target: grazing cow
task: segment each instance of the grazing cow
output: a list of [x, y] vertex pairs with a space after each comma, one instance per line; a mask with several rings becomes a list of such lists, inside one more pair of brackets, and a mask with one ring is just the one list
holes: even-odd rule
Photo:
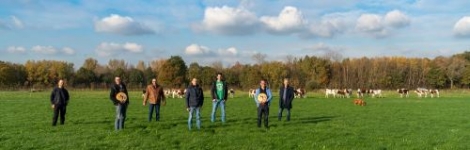
[[402, 89], [397, 89], [397, 91], [400, 95], [400, 96], [402, 99], [405, 95], [405, 97], [409, 97], [409, 90], [404, 88], [400, 88]]
[[146, 97], [145, 96], [146, 91], [145, 88], [142, 92], [142, 98]]
[[250, 89], [248, 93], [248, 94], [250, 98], [254, 98], [255, 94], [255, 89]]
[[430, 92], [431, 99], [432, 98], [434, 97], [435, 94], [438, 99], [440, 97], [439, 92], [439, 90], [437, 89], [431, 89]]
[[328, 95], [333, 95], [334, 98], [336, 98], [336, 93], [337, 95], [338, 91], [337, 89], [326, 89], [325, 94], [325, 98], [328, 98], [330, 96]]
[[231, 98], [235, 98], [234, 97], [235, 92], [234, 89], [231, 88], [229, 91], [229, 93], [231, 97]]
[[294, 91], [294, 97], [297, 98], [306, 98], [305, 92], [306, 93], [304, 89], [300, 88], [298, 88], [298, 89]]
[[357, 93], [357, 97], [359, 98], [363, 98], [364, 96], [364, 94], [368, 93], [369, 90], [363, 89], [365, 88], [360, 89], [362, 88], [358, 88]]
[[373, 89], [375, 90], [370, 90], [370, 94], [371, 93], [373, 98], [377, 96], [378, 98], [382, 97], [382, 91], [379, 89]]
[[353, 102], [355, 105], [364, 106], [366, 105], [366, 102], [364, 100], [360, 99], [355, 99]]
[[424, 88], [417, 88], [415, 91], [416, 94], [417, 92], [418, 96], [419, 97], [423, 97], [423, 94], [425, 98], [426, 98], [429, 91], [428, 89]]

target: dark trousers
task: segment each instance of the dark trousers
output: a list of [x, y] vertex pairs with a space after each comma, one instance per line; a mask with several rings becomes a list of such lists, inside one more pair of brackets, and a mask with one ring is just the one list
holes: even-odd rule
[[266, 105], [259, 105], [258, 108], [258, 121], [257, 123], [258, 127], [261, 127], [261, 120], [264, 119], [264, 125], [267, 129], [268, 127], [268, 123], [269, 111], [269, 107], [266, 103]]
[[[280, 109], [279, 107], [278, 120], [281, 120], [282, 116], [282, 115], [284, 108], [281, 107]], [[287, 111], [287, 121], [290, 121], [290, 116], [291, 112], [290, 114], [291, 110], [290, 108], [285, 108]]]
[[154, 109], [155, 110], [156, 120], [157, 121], [161, 120], [160, 119], [160, 105], [158, 104], [149, 104], [149, 114], [148, 121], [150, 122], [152, 119]]
[[65, 121], [66, 107], [67, 106], [63, 106], [57, 105], [54, 108], [54, 110], [52, 124], [54, 126], [56, 126], [59, 116], [60, 116], [60, 124], [63, 125]]

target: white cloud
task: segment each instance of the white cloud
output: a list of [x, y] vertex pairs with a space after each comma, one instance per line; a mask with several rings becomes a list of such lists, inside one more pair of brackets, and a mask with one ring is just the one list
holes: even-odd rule
[[69, 47], [64, 47], [62, 50], [63, 53], [67, 55], [71, 55], [75, 54], [75, 50]]
[[307, 22], [304, 18], [301, 11], [299, 10], [295, 7], [290, 6], [286, 6], [280, 13], [279, 15], [275, 17], [265, 16], [261, 17], [260, 20], [265, 25], [268, 30], [268, 31], [276, 33], [290, 33], [302, 30]]
[[322, 53], [335, 52], [339, 52], [344, 50], [344, 48], [331, 46], [324, 43], [318, 43], [310, 47], [302, 49], [304, 50], [313, 51], [315, 53]]
[[394, 29], [402, 28], [410, 25], [411, 19], [400, 11], [398, 10], [394, 10], [389, 12], [384, 17], [380, 15], [376, 14], [363, 14], [357, 19], [356, 26], [356, 30], [360, 32], [365, 33], [372, 36], [376, 38], [381, 38], [389, 36], [391, 32]]
[[317, 23], [312, 23], [308, 29], [310, 31], [305, 34], [308, 34], [307, 37], [313, 36], [316, 37], [323, 37], [330, 38], [338, 34], [340, 34], [346, 31], [352, 26], [354, 25], [354, 22], [356, 17], [354, 12], [350, 12], [346, 13], [338, 13], [328, 14], [322, 17], [321, 21]]
[[210, 54], [211, 52], [208, 47], [196, 44], [192, 44], [190, 45], [185, 48], [185, 52], [184, 53], [188, 55], [201, 55]]
[[225, 49], [222, 49], [218, 51], [219, 55], [228, 56], [236, 56], [238, 54], [238, 50], [234, 47], [230, 47], [230, 48], [223, 50]]
[[15, 16], [11, 16], [11, 17], [14, 27], [20, 29], [24, 28], [24, 25], [22, 21]]
[[38, 45], [33, 47], [32, 46], [31, 51], [32, 51], [36, 53], [38, 53], [48, 55], [53, 55], [57, 53], [57, 51], [54, 47], [50, 46], [42, 46]]
[[156, 32], [155, 31], [143, 24], [139, 22], [133, 21], [135, 20], [130, 17], [117, 15], [118, 14], [112, 14], [108, 17], [106, 17], [100, 20], [95, 22], [95, 30], [98, 32], [110, 33], [114, 34], [125, 35], [138, 35], [149, 34], [153, 34]]
[[7, 48], [7, 51], [10, 53], [25, 53], [26, 51], [27, 50], [23, 47], [19, 46], [18, 47], [14, 46], [11, 46]]
[[453, 30], [455, 36], [460, 37], [470, 37], [470, 16], [466, 16], [464, 17], [463, 17], [458, 21], [455, 24]]
[[127, 42], [123, 44], [116, 43], [110, 42], [104, 42], [97, 46], [97, 47], [95, 50], [99, 56], [103, 56], [105, 57], [128, 53], [128, 52], [133, 53], [139, 53], [143, 52], [143, 46], [139, 45], [139, 44]]
[[398, 10], [394, 10], [389, 12], [385, 15], [385, 19], [384, 20], [386, 25], [391, 27], [398, 28], [404, 27], [410, 25], [410, 21], [411, 22], [409, 17], [400, 11]]
[[195, 28], [198, 30], [207, 31], [218, 34], [231, 35], [244, 35], [251, 34], [255, 32], [259, 25], [259, 21], [255, 14], [244, 8], [234, 8], [226, 6], [221, 7], [207, 7], [204, 13], [204, 18], [201, 24]]

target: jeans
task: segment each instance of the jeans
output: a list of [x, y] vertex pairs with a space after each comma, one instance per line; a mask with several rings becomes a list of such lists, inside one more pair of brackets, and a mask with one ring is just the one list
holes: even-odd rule
[[266, 105], [261, 105], [261, 103], [258, 107], [258, 121], [257, 123], [258, 127], [262, 127], [261, 126], [262, 119], [264, 119], [264, 125], [267, 129], [268, 128], [268, 124], [269, 110], [269, 105], [265, 104]]
[[156, 117], [156, 121], [159, 121], [160, 119], [160, 105], [158, 104], [149, 104], [149, 112], [148, 121], [150, 122], [152, 119], [153, 110], [155, 110]]
[[[284, 109], [285, 108], [279, 108], [278, 119], [280, 121], [282, 117], [282, 113]], [[290, 114], [291, 110], [290, 108], [286, 108], [287, 112], [287, 121], [290, 121], [290, 116], [291, 112]]]
[[216, 115], [216, 111], [219, 105], [220, 105], [221, 115], [221, 120], [224, 124], [225, 122], [225, 101], [223, 100], [218, 100], [214, 102], [213, 101], [211, 117], [211, 122], [214, 122], [216, 117], [214, 116]]
[[116, 113], [115, 126], [115, 130], [120, 130], [124, 128], [124, 123], [126, 118], [127, 104], [118, 104], [114, 107], [116, 107]]
[[65, 121], [66, 107], [66, 106], [55, 105], [54, 110], [52, 124], [52, 126], [56, 126], [59, 116], [60, 116], [60, 124], [63, 125]]
[[198, 129], [202, 128], [201, 127], [200, 114], [200, 107], [195, 107], [191, 106], [189, 109], [189, 111], [188, 126], [190, 131], [192, 127], [192, 120], [194, 111], [196, 111], [196, 124]]

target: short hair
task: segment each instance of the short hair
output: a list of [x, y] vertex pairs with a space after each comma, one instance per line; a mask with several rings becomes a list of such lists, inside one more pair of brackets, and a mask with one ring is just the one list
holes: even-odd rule
[[218, 72], [217, 71], [216, 76], [219, 75], [223, 76], [224, 75], [220, 72]]

